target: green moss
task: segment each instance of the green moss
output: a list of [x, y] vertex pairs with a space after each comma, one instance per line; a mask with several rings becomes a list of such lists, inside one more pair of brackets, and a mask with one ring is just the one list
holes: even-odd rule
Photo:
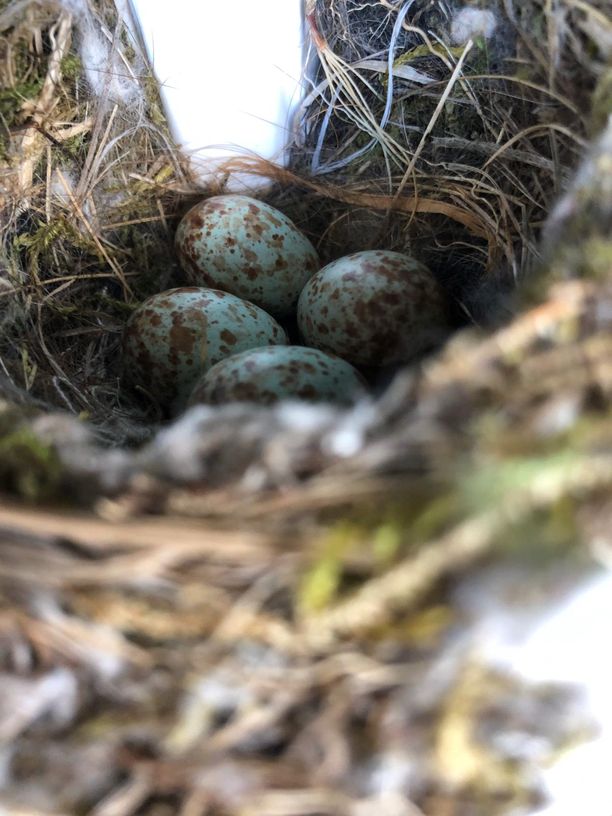
[[482, 464], [472, 472], [464, 475], [460, 488], [467, 511], [479, 513], [499, 506], [510, 497], [521, 491], [528, 491], [531, 485], [546, 478], [555, 478], [560, 474], [571, 470], [579, 457], [573, 450], [562, 449], [545, 455], [517, 458], [507, 458]]
[[58, 496], [61, 477], [61, 466], [56, 453], [51, 447], [45, 444], [25, 425], [18, 425], [5, 434], [0, 433], [0, 488], [5, 491], [18, 494], [22, 498], [34, 504]]
[[0, 114], [9, 125], [14, 124], [25, 102], [35, 99], [38, 95], [42, 86], [43, 78], [37, 78], [20, 84], [14, 87], [0, 89]]
[[47, 272], [52, 275], [66, 275], [66, 268], [55, 268], [51, 266], [55, 249], [58, 257], [64, 258], [75, 256], [82, 260], [89, 256], [94, 263], [106, 267], [107, 262], [96, 244], [87, 234], [80, 231], [70, 219], [62, 215], [55, 217], [49, 221], [40, 221], [28, 232], [23, 232], [14, 236], [12, 243], [13, 252], [23, 255], [29, 272], [34, 279], [43, 279]]
[[28, 37], [24, 36], [12, 42], [9, 56], [10, 64], [10, 69], [5, 70], [0, 66], [0, 156], [6, 158], [9, 142], [8, 129], [18, 127], [23, 124], [23, 117], [22, 112], [25, 103], [34, 101], [38, 98], [44, 82], [46, 71], [46, 60], [31, 52]]
[[83, 69], [81, 60], [75, 53], [68, 53], [63, 59], [61, 63], [61, 70], [63, 78], [72, 81], [78, 81], [82, 75]]
[[81, 133], [69, 139], [66, 139], [62, 144], [62, 149], [64, 153], [74, 159], [78, 159], [88, 147], [90, 137], [88, 133]]
[[26, 391], [30, 391], [35, 381], [38, 369], [37, 364], [31, 360], [28, 350], [24, 345], [21, 349], [21, 360], [24, 384]]
[[297, 606], [301, 613], [306, 614], [322, 610], [332, 602], [338, 593], [342, 577], [344, 557], [352, 551], [356, 550], [363, 538], [363, 530], [353, 522], [342, 520], [333, 525], [320, 544], [319, 553], [309, 570], [305, 573], [297, 594]]
[[161, 103], [159, 95], [159, 87], [156, 79], [153, 75], [149, 75], [144, 81], [145, 96], [147, 101], [147, 110], [150, 121], [157, 127], [167, 129], [167, 121]]
[[383, 565], [392, 562], [394, 558], [397, 554], [402, 544], [402, 529], [398, 521], [394, 519], [380, 525], [374, 532], [372, 539], [373, 555], [377, 562]]
[[579, 270], [582, 276], [601, 281], [606, 281], [612, 279], [612, 238], [596, 236], [585, 241], [581, 248], [581, 258]]
[[[456, 494], [443, 492], [441, 496], [431, 497], [407, 491], [405, 495], [391, 497], [370, 507], [361, 508], [331, 524], [321, 540], [310, 566], [306, 570], [297, 593], [297, 607], [304, 614], [320, 611], [331, 604], [361, 581], [364, 573], [375, 574], [386, 570], [399, 560], [445, 531], [458, 520], [461, 507]], [[359, 567], [355, 574], [356, 563]]]
[[21, 113], [24, 103], [37, 97], [42, 86], [43, 78], [38, 78], [12, 87], [0, 88], [0, 158], [6, 160], [9, 143], [8, 129], [19, 125]]
[[546, 275], [541, 277], [539, 288], [535, 288], [529, 293], [533, 301], [537, 295], [541, 298], [545, 296], [547, 285], [552, 281], [574, 278], [584, 278], [603, 282], [610, 279], [612, 272], [612, 241], [599, 227], [589, 210], [585, 210], [568, 228], [563, 244], [557, 250], [547, 268]]
[[603, 130], [609, 118], [612, 114], [612, 65], [610, 65], [602, 75], [599, 80], [594, 90], [592, 98], [591, 127], [592, 133], [596, 134]]

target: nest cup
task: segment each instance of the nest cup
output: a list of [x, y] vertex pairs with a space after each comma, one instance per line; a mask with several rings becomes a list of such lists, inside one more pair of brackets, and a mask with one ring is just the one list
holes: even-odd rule
[[[19, 404], [44, 412], [61, 410], [81, 419], [102, 444], [133, 447], [153, 438], [161, 420], [151, 399], [127, 391], [121, 384], [121, 332], [130, 313], [147, 295], [185, 283], [172, 245], [179, 217], [198, 199], [222, 191], [237, 172], [273, 181], [262, 197], [288, 215], [316, 245], [323, 264], [355, 251], [382, 248], [409, 253], [431, 268], [447, 294], [455, 325], [492, 325], [511, 314], [510, 292], [538, 266], [540, 229], [576, 167], [594, 120], [589, 93], [602, 66], [601, 46], [591, 28], [577, 27], [569, 6], [562, 27], [549, 37], [551, 53], [541, 53], [536, 33], [550, 26], [542, 7], [466, 7], [370, 2], [362, 7], [347, 1], [335, 4], [309, 3], [306, 22], [318, 67], [298, 111], [288, 168], [247, 156], [228, 161], [211, 186], [199, 187], [167, 130], [154, 79], [125, 19], [112, 4], [20, 4], [3, 8], [1, 20], [5, 63], [2, 97], [3, 214], [2, 357], [4, 391]], [[374, 375], [381, 392], [390, 375]]]
[[[508, 293], [538, 265], [540, 228], [576, 166], [593, 120], [590, 97], [582, 91], [594, 84], [599, 65], [588, 53], [591, 31], [572, 38], [560, 27], [553, 52], [541, 55], [535, 33], [549, 25], [542, 7], [440, 7], [372, 2], [361, 8], [347, 2], [308, 5], [307, 25], [318, 68], [299, 109], [288, 168], [247, 156], [228, 161], [212, 186], [198, 187], [166, 128], [154, 80], [126, 22], [112, 5], [39, 4], [4, 8], [1, 19], [7, 68], [3, 83], [3, 216], [2, 353], [4, 388], [15, 400], [43, 411], [62, 410], [82, 418], [104, 444], [136, 446], [153, 437], [160, 420], [152, 401], [121, 388], [121, 331], [135, 304], [151, 294], [185, 282], [171, 243], [178, 219], [197, 199], [220, 192], [236, 172], [273, 181], [263, 198], [286, 213], [316, 245], [323, 264], [354, 251], [382, 248], [409, 253], [430, 267], [447, 293], [455, 325], [491, 325], [511, 313]], [[567, 11], [565, 26], [571, 26], [575, 12]], [[379, 392], [390, 376], [379, 375]]]
[[[153, 76], [118, 2], [0, 0], [0, 697], [0, 784], [7, 813], [225, 814], [229, 816], [403, 814], [509, 816], [545, 800], [534, 765], [552, 760], [592, 731], [553, 687], [531, 698], [521, 681], [480, 665], [470, 644], [466, 658], [456, 635], [488, 609], [474, 586], [490, 564], [489, 606], [503, 594], [519, 618], [549, 591], [552, 597], [592, 566], [593, 554], [609, 564], [612, 472], [610, 419], [612, 332], [612, 129], [610, 107], [612, 27], [607, 0], [454, 4], [376, 0], [309, 0], [305, 14], [316, 71], [300, 105], [286, 167], [247, 155], [229, 159], [205, 188], [172, 140]], [[454, 333], [424, 358], [398, 371], [368, 372], [376, 394], [351, 408], [302, 404], [197, 406], [171, 422], [156, 409], [155, 395], [123, 387], [121, 349], [124, 326], [138, 304], [153, 294], [186, 283], [173, 246], [176, 227], [189, 208], [207, 196], [222, 194], [235, 174], [269, 180], [257, 195], [286, 214], [315, 245], [323, 264], [364, 249], [405, 252], [432, 269], [451, 306]], [[523, 564], [496, 581], [496, 565]], [[462, 601], [453, 589], [468, 570]], [[243, 59], [227, 42], [228, 59]]]

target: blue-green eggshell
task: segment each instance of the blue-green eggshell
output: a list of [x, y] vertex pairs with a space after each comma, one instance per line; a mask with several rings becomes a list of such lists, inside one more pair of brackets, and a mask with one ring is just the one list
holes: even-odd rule
[[303, 286], [319, 267], [317, 252], [310, 242], [285, 215], [269, 205], [244, 195], [229, 194], [209, 198], [195, 205], [182, 219], [176, 232], [176, 246], [180, 262], [190, 283], [217, 288], [247, 299], [277, 316], [285, 316], [293, 310]]
[[185, 287], [170, 290], [154, 295], [142, 303], [130, 317], [124, 334], [123, 359], [125, 378], [133, 385], [140, 385], [156, 398], [161, 405], [180, 405], [188, 396], [195, 382], [202, 373], [230, 355], [252, 348], [272, 344], [285, 344], [287, 340], [284, 331], [274, 319], [260, 308], [228, 293], [201, 287]]
[[424, 265], [407, 255], [385, 250], [374, 250], [354, 253], [328, 264], [310, 279], [301, 293], [298, 304], [298, 326], [306, 344], [333, 353], [354, 364], [370, 366], [380, 366], [407, 362], [440, 340], [446, 334], [447, 318], [442, 291], [433, 275]]
[[366, 392], [365, 382], [359, 373], [349, 364], [337, 357], [328, 355], [316, 349], [294, 346], [272, 346], [243, 352], [224, 360], [213, 367], [199, 379], [188, 402], [193, 405], [198, 403], [217, 404], [246, 401], [261, 404], [271, 404], [283, 399], [296, 399], [313, 402], [330, 402], [349, 405]]

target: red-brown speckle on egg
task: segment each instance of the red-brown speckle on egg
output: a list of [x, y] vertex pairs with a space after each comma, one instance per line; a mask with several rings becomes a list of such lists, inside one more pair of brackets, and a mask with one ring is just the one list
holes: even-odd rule
[[446, 334], [447, 320], [443, 295], [437, 281], [426, 267], [411, 257], [385, 249], [354, 253], [329, 264], [312, 277], [302, 291], [298, 305], [298, 324], [306, 344], [335, 354], [354, 364], [378, 366], [407, 362], [432, 346]]
[[284, 316], [293, 312], [302, 287], [319, 267], [317, 254], [311, 243], [284, 214], [264, 203], [243, 195], [214, 196], [199, 203], [186, 214], [179, 225], [176, 235], [176, 245], [179, 259], [190, 282], [227, 291], [251, 301], [275, 315]]

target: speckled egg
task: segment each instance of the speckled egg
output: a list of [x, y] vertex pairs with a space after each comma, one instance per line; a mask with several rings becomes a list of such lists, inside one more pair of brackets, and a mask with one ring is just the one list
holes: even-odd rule
[[199, 203], [186, 214], [180, 223], [176, 235], [176, 245], [179, 258], [190, 283], [217, 288], [247, 299], [275, 315], [284, 316], [293, 310], [303, 286], [319, 267], [316, 250], [289, 218], [271, 206], [245, 195], [223, 195], [209, 198]]
[[359, 373], [345, 361], [317, 350], [298, 346], [271, 346], [243, 352], [224, 360], [213, 367], [198, 381], [189, 400], [190, 404], [203, 403], [216, 404], [239, 401], [248, 401], [260, 404], [271, 404], [283, 399], [297, 399], [314, 402], [333, 402], [341, 404], [350, 404], [365, 393], [365, 382]]
[[447, 322], [442, 292], [431, 272], [423, 265], [409, 256], [387, 250], [374, 250], [355, 253], [330, 263], [311, 278], [300, 295], [298, 306], [298, 325], [306, 344], [335, 354], [352, 363], [370, 366], [380, 366], [406, 362], [433, 345], [444, 336]]
[[164, 406], [172, 404], [177, 408], [186, 399], [198, 377], [205, 371], [230, 355], [251, 348], [274, 344], [285, 344], [287, 339], [283, 330], [271, 316], [258, 307], [227, 293], [207, 288], [186, 287], [169, 290], [152, 296], [142, 303], [130, 317], [124, 334], [123, 359], [125, 378], [133, 385], [140, 385]]

